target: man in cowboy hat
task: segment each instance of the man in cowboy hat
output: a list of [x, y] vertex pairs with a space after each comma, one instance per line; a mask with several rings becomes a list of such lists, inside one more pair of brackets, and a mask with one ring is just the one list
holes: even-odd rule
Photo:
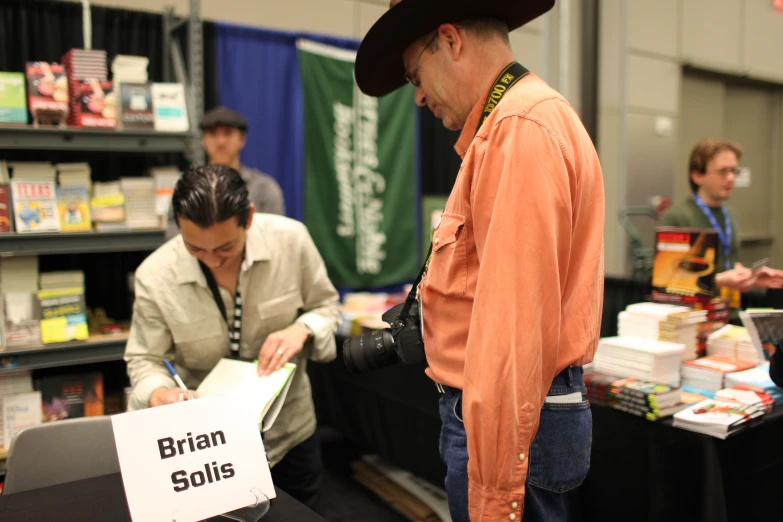
[[562, 96], [514, 61], [507, 34], [552, 8], [555, 0], [393, 0], [391, 7], [368, 32], [358, 52], [354, 73], [360, 89], [369, 96], [382, 96], [402, 86], [406, 80], [414, 85], [416, 104], [429, 107], [448, 129], [462, 129], [455, 148], [464, 160], [441, 219], [434, 227], [431, 256], [421, 289], [424, 338], [430, 375], [441, 392], [440, 412], [443, 423], [440, 446], [447, 473], [445, 484], [453, 521], [566, 521], [563, 493], [580, 485], [589, 467], [592, 424], [580, 367], [593, 359], [600, 331], [603, 289], [604, 189], [597, 153], [576, 112]]

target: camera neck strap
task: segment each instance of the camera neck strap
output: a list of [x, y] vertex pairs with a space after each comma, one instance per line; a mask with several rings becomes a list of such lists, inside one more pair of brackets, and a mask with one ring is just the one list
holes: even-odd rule
[[229, 334], [229, 345], [231, 357], [239, 358], [239, 352], [241, 336], [242, 314], [242, 298], [239, 289], [239, 276], [237, 279], [237, 285], [235, 291], [235, 297], [234, 316], [229, 320], [224, 302], [220, 294], [218, 286], [215, 278], [211, 271], [205, 264], [199, 261], [199, 265], [205, 277], [216, 304], [223, 318], [227, 325]]
[[[501, 71], [490, 90], [485, 102], [483, 111], [477, 127], [475, 133], [477, 133], [483, 123], [499, 103], [511, 87], [531, 72], [517, 62], [512, 62]], [[418, 287], [422, 280], [429, 264], [432, 251], [432, 241], [430, 241], [430, 245], [423, 265], [406, 299], [399, 316], [400, 320], [404, 320], [408, 317], [410, 310], [416, 301], [417, 297]]]

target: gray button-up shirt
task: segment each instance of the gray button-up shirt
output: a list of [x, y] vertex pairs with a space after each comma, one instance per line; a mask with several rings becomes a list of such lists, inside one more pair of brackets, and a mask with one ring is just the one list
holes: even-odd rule
[[[257, 213], [247, 234], [246, 254], [239, 280], [239, 289], [243, 298], [243, 310], [240, 355], [245, 360], [255, 360], [264, 341], [269, 334], [287, 327], [295, 321], [306, 323], [314, 333], [300, 354], [292, 359], [297, 368], [283, 408], [271, 429], [264, 434], [265, 447], [271, 465], [275, 464], [292, 448], [312, 435], [316, 425], [310, 385], [306, 372], [306, 361], [329, 362], [337, 356], [334, 335], [340, 322], [339, 297], [328, 277], [323, 261], [304, 225], [286, 217]], [[151, 392], [160, 387], [177, 387], [162, 361], [172, 359], [179, 374], [190, 389], [195, 389], [221, 358], [229, 355], [228, 328], [215, 302], [197, 260], [187, 250], [181, 237], [177, 235], [149, 256], [136, 271], [133, 316], [125, 357], [133, 391], [129, 405], [130, 411], [149, 407]], [[233, 317], [234, 302], [229, 292], [220, 288], [228, 317]]]

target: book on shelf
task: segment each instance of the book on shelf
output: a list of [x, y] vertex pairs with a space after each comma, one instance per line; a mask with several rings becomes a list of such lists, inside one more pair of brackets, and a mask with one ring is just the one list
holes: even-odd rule
[[47, 422], [91, 416], [102, 416], [104, 412], [104, 390], [103, 377], [100, 372], [88, 372], [63, 375], [44, 376], [36, 380], [35, 388], [41, 392], [43, 420]]
[[11, 205], [10, 188], [8, 184], [0, 184], [0, 233], [13, 231], [13, 227], [12, 218], [13, 220]]
[[11, 179], [11, 190], [15, 228], [18, 233], [53, 232], [60, 232], [60, 222], [58, 215], [56, 188], [54, 181], [34, 181]]
[[86, 186], [75, 186], [61, 186], [57, 187], [57, 191], [58, 209], [61, 231], [66, 232], [79, 232], [90, 231], [92, 227], [88, 189]]
[[69, 117], [69, 123], [78, 127], [113, 129], [117, 128], [117, 118], [116, 95], [113, 91], [111, 81], [101, 81], [95, 78], [80, 80], [77, 85], [72, 87], [73, 91], [71, 101], [71, 109]]
[[187, 132], [190, 128], [186, 103], [184, 87], [181, 83], [153, 83], [152, 88], [152, 99], [154, 114], [154, 127], [156, 131], [169, 132]]
[[42, 423], [41, 408], [41, 392], [30, 391], [29, 392], [7, 395], [0, 397], [0, 428], [2, 431], [2, 445], [7, 450], [15, 436], [24, 429], [38, 425]]
[[26, 74], [28, 90], [28, 104], [29, 110], [33, 117], [33, 122], [36, 127], [39, 123], [64, 125], [67, 119], [69, 108], [69, 102], [68, 81], [64, 64], [41, 61], [39, 62], [26, 62]]
[[670, 227], [661, 227], [656, 230], [656, 238], [652, 280], [652, 301], [680, 304], [690, 304], [712, 300], [716, 291], [715, 280], [716, 264], [717, 232], [713, 229]]
[[265, 431], [271, 428], [283, 405], [296, 369], [296, 364], [288, 363], [279, 370], [265, 377], [259, 377], [257, 373], [257, 363], [241, 361], [234, 359], [225, 358], [220, 360], [216, 366], [207, 376], [196, 390], [200, 396], [205, 397], [231, 394], [238, 401], [248, 401], [252, 404], [255, 417], [260, 429]]
[[3, 345], [6, 349], [19, 348], [41, 345], [40, 311], [36, 292], [3, 292], [2, 309], [3, 324], [2, 328], [3, 338]]
[[89, 336], [83, 288], [68, 288], [38, 290], [38, 296], [41, 313], [40, 327], [41, 333], [41, 340], [44, 345], [80, 340], [87, 340]]
[[27, 124], [27, 99], [25, 85], [25, 78], [23, 73], [15, 72], [0, 72], [0, 123]]
[[152, 83], [122, 83], [120, 87], [120, 106], [121, 110], [119, 120], [121, 127], [127, 129], [154, 130], [155, 116], [152, 101]]

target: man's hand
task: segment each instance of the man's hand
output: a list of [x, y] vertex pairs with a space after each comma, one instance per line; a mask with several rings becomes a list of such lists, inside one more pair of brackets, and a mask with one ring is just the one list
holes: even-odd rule
[[180, 402], [180, 393], [182, 393], [182, 401], [189, 400], [189, 398], [198, 398], [197, 392], [190, 390], [186, 390], [179, 388], [168, 389], [164, 387], [155, 389], [150, 399], [150, 407], [156, 407]]
[[273, 333], [268, 336], [265, 341], [259, 352], [257, 372], [259, 376], [265, 376], [281, 368], [303, 349], [304, 344], [309, 336], [309, 333], [305, 327], [298, 323], [295, 323], [290, 326], [282, 330]]
[[743, 292], [750, 290], [755, 287], [764, 288], [783, 288], [783, 271], [765, 267], [755, 271], [750, 268], [744, 266], [740, 263], [736, 263], [734, 268], [720, 273], [716, 275], [716, 283], [718, 287], [725, 287]]

